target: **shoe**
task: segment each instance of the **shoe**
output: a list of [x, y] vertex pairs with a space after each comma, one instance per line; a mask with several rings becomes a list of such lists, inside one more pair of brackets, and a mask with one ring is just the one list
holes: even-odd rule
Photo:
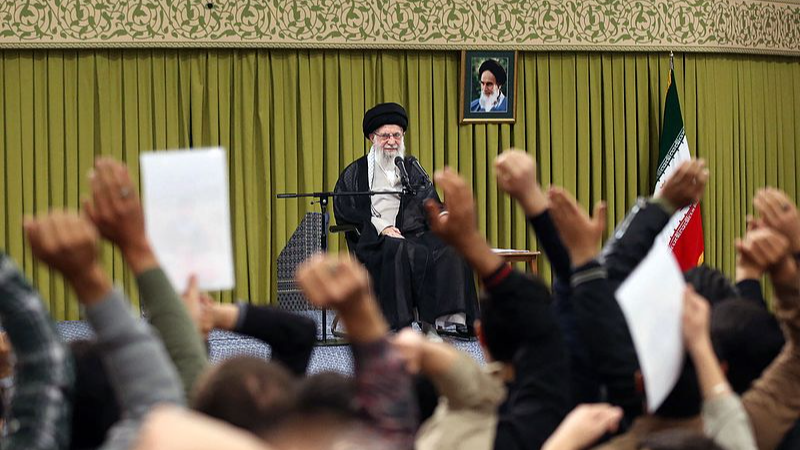
[[421, 322], [421, 330], [428, 340], [432, 342], [439, 343], [443, 342], [443, 340], [436, 330], [434, 326], [425, 322]]
[[436, 332], [440, 335], [453, 337], [463, 339], [470, 339], [474, 336], [467, 325], [459, 323], [446, 323], [444, 328], [440, 327], [437, 327]]

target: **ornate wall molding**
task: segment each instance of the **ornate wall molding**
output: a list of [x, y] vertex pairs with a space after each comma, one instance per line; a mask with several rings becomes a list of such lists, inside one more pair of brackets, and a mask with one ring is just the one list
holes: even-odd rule
[[736, 0], [303, 0], [5, 0], [0, 3], [0, 48], [204, 47], [345, 48], [580, 50], [660, 51], [665, 49], [686, 51], [777, 54], [800, 56], [800, 4], [795, 2]]

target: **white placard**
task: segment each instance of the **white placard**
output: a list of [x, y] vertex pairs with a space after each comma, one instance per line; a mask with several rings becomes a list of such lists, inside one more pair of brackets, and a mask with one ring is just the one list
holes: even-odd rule
[[229, 190], [225, 150], [221, 148], [213, 148], [149, 153], [141, 154], [142, 187], [146, 228], [159, 261], [176, 290], [182, 293], [186, 288], [191, 274], [196, 274], [200, 290], [228, 290], [234, 287], [234, 273], [230, 225]]
[[616, 292], [616, 298], [625, 316], [636, 350], [644, 380], [648, 411], [653, 412], [660, 406], [674, 387], [680, 375], [684, 356], [684, 347], [682, 339], [682, 313], [685, 282], [675, 257], [666, 245], [656, 241], [646, 257], [629, 276]]

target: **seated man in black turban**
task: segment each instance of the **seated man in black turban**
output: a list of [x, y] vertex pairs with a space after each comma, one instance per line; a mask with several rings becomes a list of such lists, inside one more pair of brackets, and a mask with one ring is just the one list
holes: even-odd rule
[[481, 85], [481, 92], [479, 97], [470, 103], [470, 112], [507, 112], [508, 106], [506, 97], [502, 91], [502, 86], [506, 84], [507, 78], [506, 72], [498, 62], [492, 59], [488, 59], [480, 65], [478, 72]]
[[[411, 188], [404, 193], [366, 196], [336, 196], [334, 202], [334, 212], [338, 225], [351, 224], [358, 228], [359, 236], [349, 232], [347, 238], [349, 247], [369, 271], [385, 317], [393, 329], [398, 329], [413, 323], [415, 306], [422, 322], [442, 330], [465, 334], [476, 318], [476, 295], [472, 272], [459, 255], [430, 232], [423, 204], [429, 198], [440, 200], [427, 174], [413, 157], [405, 158], [404, 133], [408, 126], [408, 117], [403, 107], [395, 103], [383, 103], [366, 112], [363, 122], [363, 135], [373, 143], [369, 153], [349, 165], [342, 173], [335, 187], [335, 192], [401, 191], [405, 185]], [[395, 161], [398, 156], [408, 178]]]

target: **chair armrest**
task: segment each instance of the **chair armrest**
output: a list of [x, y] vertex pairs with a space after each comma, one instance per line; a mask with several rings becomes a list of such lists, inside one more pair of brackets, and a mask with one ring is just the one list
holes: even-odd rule
[[331, 233], [340, 233], [355, 232], [356, 235], [360, 235], [358, 228], [355, 225], [348, 224], [344, 225], [333, 225], [328, 228]]

